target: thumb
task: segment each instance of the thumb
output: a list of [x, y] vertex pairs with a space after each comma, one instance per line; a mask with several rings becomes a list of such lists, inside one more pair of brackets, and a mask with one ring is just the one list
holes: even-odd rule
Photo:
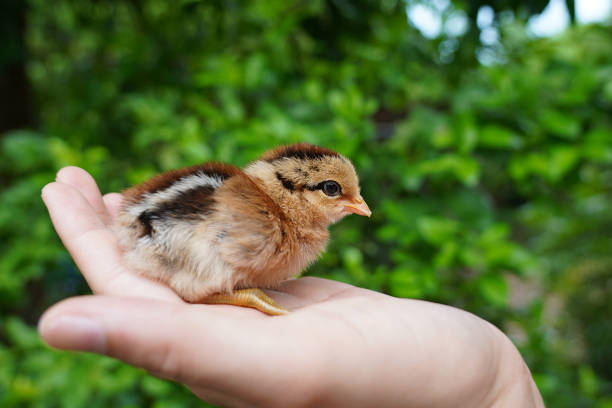
[[211, 382], [240, 372], [238, 364], [244, 365], [249, 358], [249, 346], [245, 341], [244, 331], [257, 332], [257, 327], [248, 327], [258, 320], [253, 314], [258, 313], [245, 310], [234, 311], [213, 306], [167, 303], [145, 299], [109, 297], [105, 296], [84, 296], [64, 300], [46, 311], [39, 322], [39, 334], [49, 345], [56, 348], [94, 352], [107, 355], [147, 370], [155, 375], [188, 384], [198, 381]]

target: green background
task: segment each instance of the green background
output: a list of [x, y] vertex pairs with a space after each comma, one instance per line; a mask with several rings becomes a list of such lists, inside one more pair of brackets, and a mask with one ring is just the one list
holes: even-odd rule
[[465, 32], [426, 38], [407, 20], [406, 7], [419, 1], [262, 1], [60, 0], [6, 0], [1, 7], [0, 90], [2, 95], [0, 149], [0, 407], [188, 407], [202, 404], [182, 386], [153, 378], [145, 372], [104, 357], [50, 350], [36, 335], [35, 324], [42, 311], [57, 300], [89, 290], [57, 238], [40, 199], [40, 190], [63, 165], [79, 165], [95, 176], [104, 192], [120, 190], [161, 171], [214, 159], [244, 165], [275, 145], [304, 141], [332, 148], [351, 158], [360, 173], [362, 192], [374, 213], [371, 219], [351, 216], [332, 228], [333, 240], [324, 257], [306, 272], [403, 297], [418, 298], [454, 305], [489, 320], [509, 334], [526, 360], [549, 407], [612, 407], [612, 119], [612, 28], [608, 25], [573, 26], [558, 36], [541, 39], [528, 35], [527, 17], [542, 10], [547, 1], [494, 2], [498, 43], [481, 44], [475, 20], [480, 1], [453, 1], [442, 17], [460, 12], [470, 22]]

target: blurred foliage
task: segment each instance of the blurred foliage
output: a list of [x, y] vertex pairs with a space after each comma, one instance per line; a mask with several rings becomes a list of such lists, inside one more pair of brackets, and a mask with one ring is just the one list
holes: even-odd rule
[[[324, 257], [307, 272], [404, 297], [420, 298], [455, 305], [491, 321], [509, 333], [525, 357], [549, 406], [612, 408], [612, 326], [610, 322], [612, 290], [612, 166], [612, 29], [602, 26], [574, 27], [554, 39], [529, 38], [522, 18], [507, 13], [496, 22], [501, 42], [490, 50], [494, 62], [483, 66], [463, 58], [461, 50], [478, 48], [471, 36], [424, 39], [406, 18], [405, 3], [394, 1], [224, 2], [140, 0], [57, 0], [51, 8], [44, 0], [27, 1], [27, 71], [35, 100], [36, 123], [28, 128], [5, 133], [0, 140], [0, 310], [0, 407], [193, 406], [199, 403], [185, 388], [152, 378], [143, 372], [104, 357], [54, 351], [41, 344], [32, 326], [43, 309], [61, 298], [87, 292], [87, 287], [55, 235], [40, 199], [40, 190], [62, 165], [79, 165], [93, 174], [104, 191], [116, 191], [164, 170], [213, 159], [244, 165], [272, 146], [303, 140], [335, 149], [352, 158], [361, 176], [363, 193], [374, 213], [370, 220], [350, 217], [332, 228], [333, 241]], [[481, 3], [456, 1], [454, 7], [467, 8]]]

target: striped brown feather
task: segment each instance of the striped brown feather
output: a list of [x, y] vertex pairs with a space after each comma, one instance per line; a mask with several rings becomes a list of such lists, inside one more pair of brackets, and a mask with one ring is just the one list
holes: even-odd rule
[[328, 156], [337, 157], [341, 157], [338, 153], [329, 149], [305, 143], [298, 143], [289, 145], [281, 146], [264, 153], [260, 159], [265, 161], [270, 162], [286, 158], [295, 158], [304, 160], [321, 159]]

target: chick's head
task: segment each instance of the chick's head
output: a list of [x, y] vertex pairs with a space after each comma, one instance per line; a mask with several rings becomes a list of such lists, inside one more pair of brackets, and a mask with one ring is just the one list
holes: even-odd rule
[[319, 213], [331, 224], [351, 213], [370, 217], [371, 212], [361, 195], [358, 177], [352, 163], [345, 157], [331, 150], [304, 143], [300, 143], [276, 148], [266, 153], [256, 164], [256, 172], [267, 173], [268, 184], [276, 187], [272, 189], [280, 201], [290, 202], [295, 206], [302, 206]]

